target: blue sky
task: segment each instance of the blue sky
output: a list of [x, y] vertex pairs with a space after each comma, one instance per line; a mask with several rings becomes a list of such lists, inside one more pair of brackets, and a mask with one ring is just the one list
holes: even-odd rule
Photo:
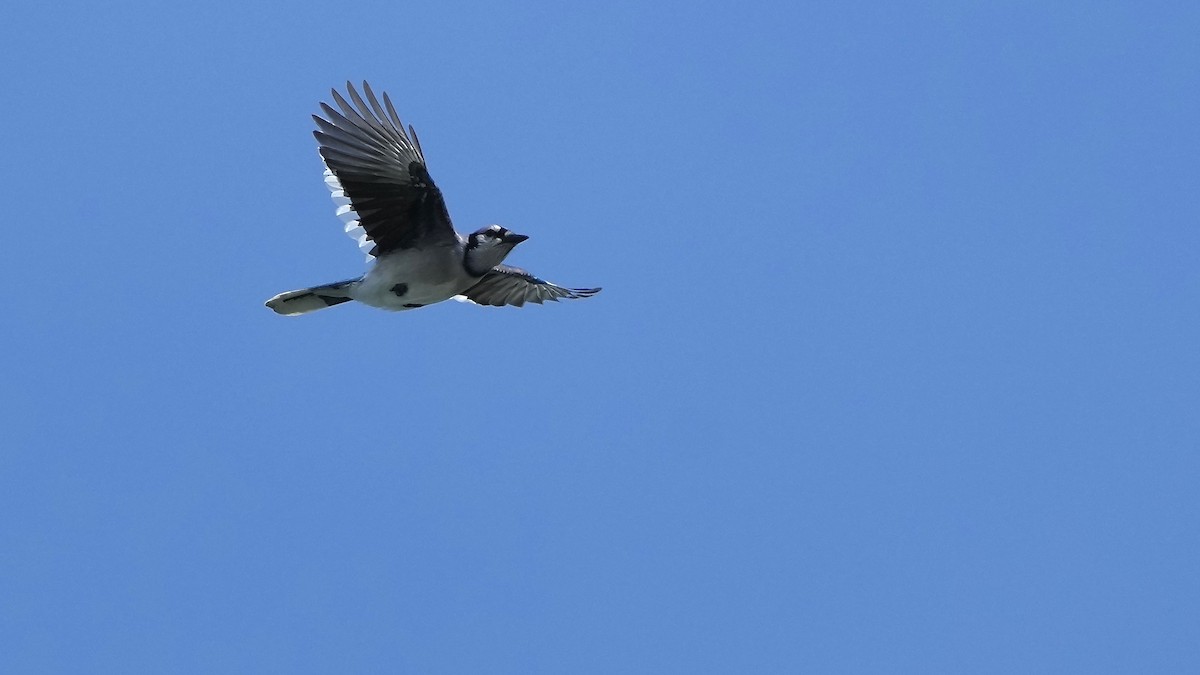
[[[571, 672], [1195, 672], [1200, 669], [1200, 420], [1200, 274], [1200, 88], [1200, 9], [1184, 3], [754, 3], [204, 3], [188, 6], [23, 2], [0, 25], [6, 75], [4, 191], [10, 210], [0, 258], [5, 293], [0, 421], [0, 672]], [[510, 260], [563, 285], [606, 287], [596, 299], [516, 310], [448, 303], [400, 315], [349, 305], [294, 319], [275, 316], [261, 302], [282, 290], [352, 277], [363, 267], [324, 190], [309, 116], [332, 87], [367, 78], [414, 124], [460, 231], [497, 222], [532, 236]]]

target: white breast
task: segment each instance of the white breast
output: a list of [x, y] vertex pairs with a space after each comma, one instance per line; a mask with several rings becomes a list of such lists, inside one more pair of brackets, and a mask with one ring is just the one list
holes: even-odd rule
[[354, 299], [365, 304], [389, 310], [400, 311], [443, 301], [463, 292], [477, 280], [466, 273], [462, 263], [462, 249], [456, 246], [442, 247], [397, 251], [381, 256], [359, 285], [351, 291]]

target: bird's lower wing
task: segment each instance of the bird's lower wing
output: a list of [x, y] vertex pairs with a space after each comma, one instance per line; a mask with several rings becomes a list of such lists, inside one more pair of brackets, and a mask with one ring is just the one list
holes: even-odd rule
[[527, 303], [541, 304], [547, 301], [557, 301], [561, 299], [580, 299], [592, 296], [599, 292], [600, 288], [579, 289], [562, 287], [543, 280], [519, 268], [503, 265], [498, 265], [486, 274], [473, 286], [456, 298], [481, 305], [494, 306], [510, 305], [519, 307]]

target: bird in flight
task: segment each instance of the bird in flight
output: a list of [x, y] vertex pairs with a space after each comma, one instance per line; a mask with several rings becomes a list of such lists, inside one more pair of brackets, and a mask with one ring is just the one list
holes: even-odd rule
[[320, 104], [325, 116], [312, 116], [318, 128], [314, 133], [326, 167], [325, 180], [347, 232], [374, 263], [365, 275], [350, 280], [281, 293], [267, 301], [265, 305], [281, 315], [299, 315], [354, 300], [375, 307], [396, 311], [408, 310], [455, 298], [481, 305], [499, 306], [585, 298], [600, 292], [601, 288], [564, 288], [541, 279], [519, 268], [502, 264], [514, 247], [529, 238], [493, 224], [464, 237], [454, 230], [441, 192], [431, 179], [416, 132], [410, 125], [407, 134], [388, 95], [383, 93], [383, 106], [364, 80], [365, 100], [348, 81], [349, 102], [335, 89], [331, 94], [340, 111], [325, 103]]

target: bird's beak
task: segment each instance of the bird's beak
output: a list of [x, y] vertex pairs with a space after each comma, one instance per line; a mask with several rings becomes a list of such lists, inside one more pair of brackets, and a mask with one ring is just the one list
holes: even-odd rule
[[527, 235], [523, 235], [510, 232], [503, 237], [503, 242], [514, 245], [521, 243], [529, 238]]

